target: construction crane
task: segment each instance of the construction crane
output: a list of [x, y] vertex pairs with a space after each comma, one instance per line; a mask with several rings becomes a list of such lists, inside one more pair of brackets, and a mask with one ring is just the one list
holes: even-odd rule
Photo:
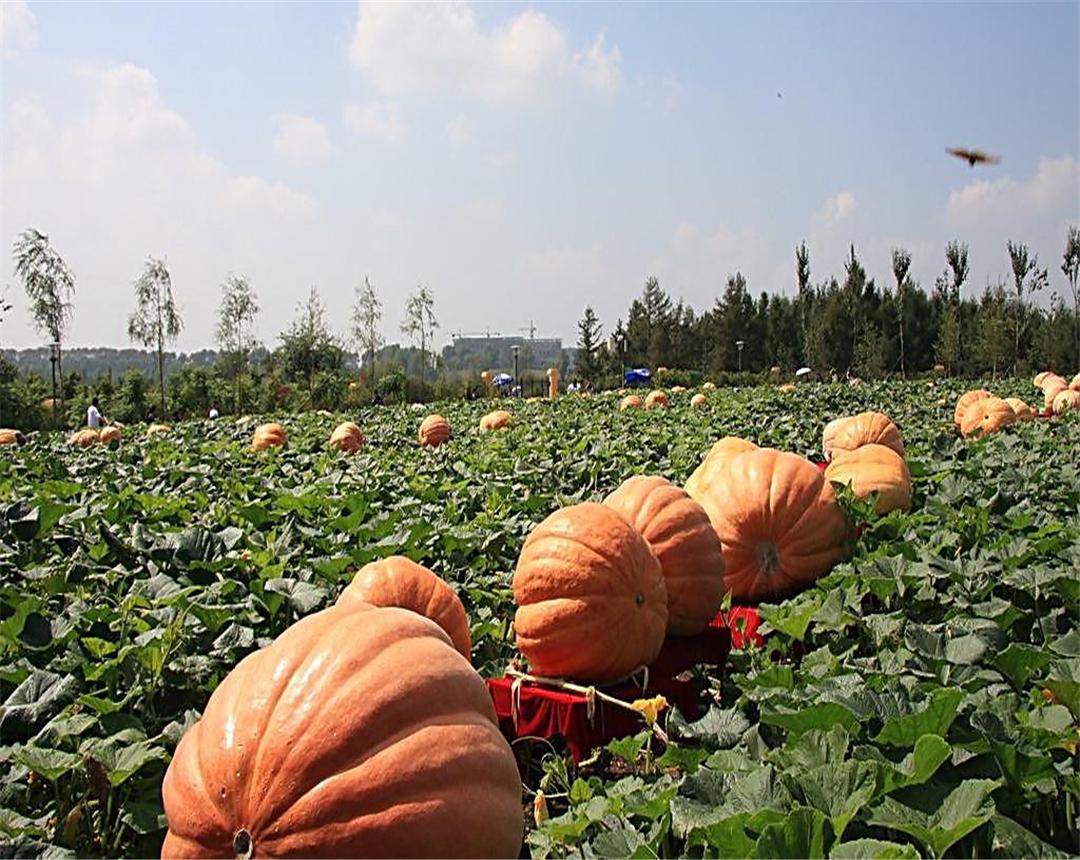
[[523, 333], [528, 333], [530, 341], [535, 338], [536, 327], [533, 321], [534, 320], [530, 320], [530, 324], [528, 327], [524, 327], [517, 329]]

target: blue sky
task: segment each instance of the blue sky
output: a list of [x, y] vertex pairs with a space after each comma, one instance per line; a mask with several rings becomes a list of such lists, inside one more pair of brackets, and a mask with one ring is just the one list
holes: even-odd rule
[[[123, 345], [133, 283], [147, 254], [167, 256], [186, 324], [180, 348], [210, 346], [219, 284], [229, 271], [248, 274], [261, 300], [260, 337], [271, 346], [312, 284], [319, 287], [337, 330], [345, 335], [354, 286], [367, 274], [385, 303], [384, 335], [396, 342], [406, 295], [422, 280], [434, 290], [441, 340], [458, 330], [514, 332], [534, 319], [539, 333], [574, 338], [575, 323], [589, 302], [609, 331], [650, 274], [700, 310], [712, 304], [728, 275], [741, 269], [754, 290], [792, 291], [794, 245], [808, 241], [814, 279], [840, 272], [850, 242], [878, 281], [889, 282], [889, 249], [901, 243], [913, 252], [915, 274], [928, 289], [943, 266], [946, 240], [970, 242], [973, 292], [1007, 273], [1006, 238], [1025, 239], [1050, 269], [1052, 288], [1066, 290], [1058, 267], [1067, 224], [1080, 220], [1080, 22], [1077, 3], [538, 4], [5, 4], [1, 5], [3, 53], [0, 75], [0, 238], [9, 245], [30, 224], [48, 233], [78, 276], [72, 345]], [[0, 343], [19, 347], [39, 343], [10, 267], [3, 282], [16, 309], [0, 330]], [[973, 170], [943, 152], [946, 145], [976, 146], [1003, 155], [1001, 165]]]

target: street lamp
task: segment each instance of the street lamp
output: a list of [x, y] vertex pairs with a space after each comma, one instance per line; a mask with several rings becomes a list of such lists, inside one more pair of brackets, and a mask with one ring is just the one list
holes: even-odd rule
[[738, 369], [741, 373], [742, 365], [742, 354], [745, 343], [743, 340], [737, 340], [736, 345], [738, 353]]
[[514, 344], [511, 347], [513, 358], [514, 374], [513, 372], [514, 380], [514, 386], [518, 386], [519, 382], [518, 375], [519, 345]]

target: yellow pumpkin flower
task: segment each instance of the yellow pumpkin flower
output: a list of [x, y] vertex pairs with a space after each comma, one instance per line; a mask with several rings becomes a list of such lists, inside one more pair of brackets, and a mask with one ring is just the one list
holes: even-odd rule
[[533, 804], [533, 811], [534, 821], [537, 827], [541, 827], [545, 821], [549, 819], [549, 813], [545, 797], [542, 790], [537, 790]]
[[656, 722], [660, 713], [669, 706], [666, 700], [661, 694], [649, 699], [638, 699], [631, 703], [631, 707], [642, 715], [648, 725], [653, 726]]

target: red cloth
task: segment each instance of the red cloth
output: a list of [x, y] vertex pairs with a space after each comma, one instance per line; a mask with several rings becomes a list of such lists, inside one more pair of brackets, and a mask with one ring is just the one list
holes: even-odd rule
[[[590, 721], [588, 699], [583, 695], [524, 682], [520, 684], [515, 718], [513, 696], [514, 678], [504, 677], [486, 681], [503, 734], [510, 740], [524, 737], [565, 738], [568, 750], [575, 761], [581, 761], [594, 749], [614, 739], [636, 734], [645, 727], [640, 715], [595, 699], [593, 716]], [[688, 719], [697, 719], [701, 711], [698, 699], [698, 686], [693, 679], [681, 680], [678, 676], [697, 664], [721, 666], [726, 662], [732, 639], [738, 632], [715, 622], [699, 636], [667, 639], [656, 661], [649, 667], [648, 684], [644, 689], [632, 682], [603, 688], [603, 692], [626, 702], [661, 695]], [[755, 617], [756, 611], [743, 609]]]
[[757, 608], [746, 606], [733, 606], [726, 614], [722, 612], [717, 615], [710, 626], [714, 628], [726, 628], [730, 629], [731, 645], [736, 649], [746, 648], [751, 643], [760, 648], [764, 645], [764, 638], [758, 631], [761, 621]]

